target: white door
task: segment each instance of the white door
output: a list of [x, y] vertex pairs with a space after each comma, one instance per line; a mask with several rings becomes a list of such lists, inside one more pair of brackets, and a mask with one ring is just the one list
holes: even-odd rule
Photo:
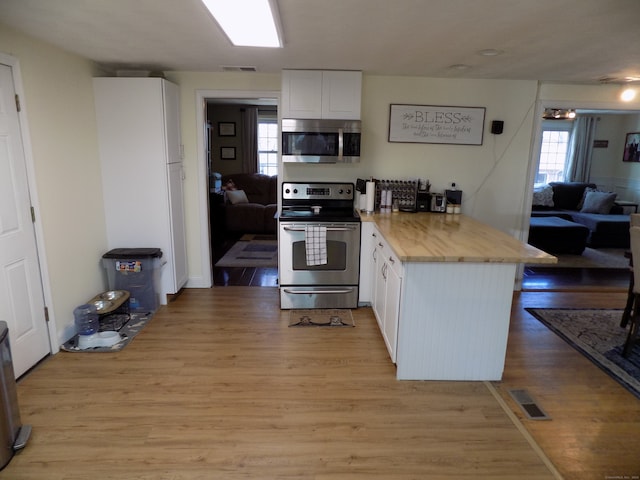
[[175, 275], [174, 282], [175, 292], [179, 291], [186, 283], [188, 279], [187, 264], [186, 242], [183, 205], [183, 172], [181, 163], [172, 163], [167, 166], [168, 175], [169, 197], [169, 202], [171, 229], [171, 234], [173, 250], [174, 274]]
[[0, 320], [7, 322], [15, 376], [20, 376], [50, 352], [49, 338], [44, 309], [44, 299], [37, 253], [35, 235], [31, 214], [31, 204], [28, 186], [24, 151], [15, 98], [15, 90], [11, 67], [0, 64], [0, 270]]

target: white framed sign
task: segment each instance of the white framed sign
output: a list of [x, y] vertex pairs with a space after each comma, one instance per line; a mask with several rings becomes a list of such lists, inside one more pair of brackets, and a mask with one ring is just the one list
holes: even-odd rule
[[389, 142], [446, 144], [469, 145], [482, 145], [483, 141], [484, 124], [486, 108], [482, 107], [467, 107], [445, 106], [419, 105], [391, 104], [389, 120]]

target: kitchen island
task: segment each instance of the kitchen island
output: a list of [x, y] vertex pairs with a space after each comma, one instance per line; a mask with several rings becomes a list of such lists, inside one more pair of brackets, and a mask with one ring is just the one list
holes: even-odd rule
[[362, 299], [370, 301], [392, 360], [397, 364], [397, 378], [401, 380], [500, 380], [503, 372], [512, 301], [517, 265], [521, 263], [557, 263], [556, 258], [468, 216], [433, 213], [361, 213], [362, 222], [361, 283]]

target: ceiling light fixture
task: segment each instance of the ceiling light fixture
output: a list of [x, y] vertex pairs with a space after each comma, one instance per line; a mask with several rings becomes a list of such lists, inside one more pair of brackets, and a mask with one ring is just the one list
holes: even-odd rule
[[574, 109], [546, 108], [543, 114], [543, 119], [550, 120], [562, 120], [573, 119], [576, 117], [576, 113]]
[[635, 99], [637, 91], [633, 88], [628, 87], [623, 90], [620, 95], [620, 99], [625, 102], [630, 102]]
[[233, 45], [238, 46], [244, 46], [282, 48], [277, 8], [274, 1], [270, 0], [201, 0], [214, 17]]

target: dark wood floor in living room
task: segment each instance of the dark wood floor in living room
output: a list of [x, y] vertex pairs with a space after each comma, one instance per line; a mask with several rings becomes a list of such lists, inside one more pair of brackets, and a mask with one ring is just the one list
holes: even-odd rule
[[525, 267], [523, 275], [522, 289], [526, 291], [548, 291], [585, 290], [589, 289], [601, 291], [606, 290], [625, 290], [629, 287], [630, 273], [628, 269], [603, 268], [577, 268], [543, 267]]

